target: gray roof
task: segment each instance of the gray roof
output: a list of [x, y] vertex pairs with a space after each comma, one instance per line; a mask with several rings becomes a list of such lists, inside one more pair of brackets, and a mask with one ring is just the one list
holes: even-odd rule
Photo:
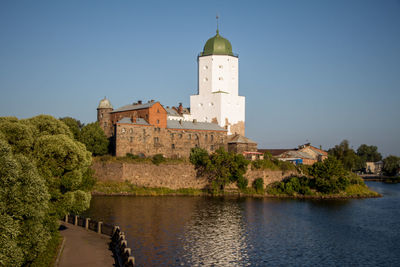
[[214, 123], [202, 122], [185, 121], [173, 120], [167, 120], [167, 128], [174, 129], [179, 129], [198, 130], [221, 131], [227, 131], [227, 130]]
[[134, 104], [126, 105], [115, 110], [110, 113], [112, 113], [131, 110], [136, 110], [148, 108], [153, 106], [156, 102], [147, 102], [149, 103], [139, 104]]
[[125, 117], [123, 118], [116, 123], [120, 123], [132, 124], [141, 125], [150, 125], [147, 121], [142, 118], [136, 118], [136, 123], [132, 122], [131, 118], [127, 117]]
[[171, 108], [165, 108], [165, 111], [166, 109], [168, 115], [177, 116], [181, 116], [175, 109]]
[[295, 150], [292, 150], [288, 151], [282, 154], [281, 156], [284, 155], [295, 158], [299, 158], [314, 159], [311, 155], [308, 154], [300, 151]]

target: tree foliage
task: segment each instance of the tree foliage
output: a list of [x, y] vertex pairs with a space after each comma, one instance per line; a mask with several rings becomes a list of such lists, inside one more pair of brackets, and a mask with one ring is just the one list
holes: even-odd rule
[[80, 141], [86, 146], [87, 150], [88, 150], [94, 154], [92, 155], [102, 155], [107, 154], [108, 150], [109, 142], [104, 132], [101, 128], [98, 122], [88, 124], [82, 128], [80, 135]]
[[80, 140], [80, 136], [81, 130], [82, 129], [84, 125], [78, 120], [71, 117], [64, 117], [59, 120], [66, 124], [69, 128], [74, 137], [74, 139], [79, 141]]
[[335, 147], [328, 150], [329, 155], [330, 155], [342, 162], [344, 168], [347, 170], [351, 171], [362, 168], [362, 165], [359, 157], [351, 147], [350, 149], [349, 143], [347, 140], [343, 140], [340, 144], [335, 146]]
[[400, 169], [400, 157], [394, 156], [395, 155], [390, 155], [384, 159], [383, 162], [383, 171], [385, 175], [389, 176], [393, 176], [397, 175]]
[[64, 123], [50, 116], [42, 115], [24, 120], [19, 120], [15, 118], [0, 118], [0, 266], [18, 266], [32, 262], [45, 247], [52, 232], [56, 231], [58, 217], [68, 212], [80, 213], [89, 207], [90, 195], [89, 191], [93, 185], [92, 172], [89, 168], [91, 161], [91, 155], [83, 144], [73, 139], [72, 133]]
[[45, 184], [45, 180], [39, 175], [34, 164], [26, 157], [20, 154], [14, 154], [10, 145], [4, 140], [0, 140], [0, 241], [0, 266], [18, 266], [33, 261], [44, 249], [50, 237], [50, 230], [46, 221], [49, 219], [48, 214], [48, 205], [49, 195]]
[[226, 185], [233, 182], [237, 182], [238, 187], [242, 189], [246, 187], [248, 182], [244, 177], [249, 161], [245, 159], [243, 155], [226, 152], [224, 148], [220, 148], [213, 153], [209, 155], [207, 151], [201, 148], [192, 148], [190, 156], [190, 160], [197, 170], [199, 175], [206, 175], [215, 191], [223, 190]]

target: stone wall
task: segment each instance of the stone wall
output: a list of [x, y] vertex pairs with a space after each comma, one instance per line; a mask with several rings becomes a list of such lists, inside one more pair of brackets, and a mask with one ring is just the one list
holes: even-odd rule
[[147, 126], [131, 124], [126, 124], [118, 123], [116, 127], [116, 133], [117, 137], [116, 144], [116, 156], [124, 156], [128, 153], [135, 154], [143, 154], [146, 156], [151, 156], [157, 154], [162, 154], [166, 157], [171, 158], [179, 158], [183, 157], [188, 158], [190, 154], [190, 149], [194, 147], [200, 147], [206, 149], [209, 153], [213, 152], [221, 146], [225, 147], [227, 136], [225, 131], [188, 130], [162, 128], [151, 126]]
[[[174, 164], [164, 164], [156, 165], [149, 163], [117, 163], [102, 162], [98, 161], [93, 163], [92, 167], [95, 171], [95, 177], [100, 181], [128, 181], [138, 186], [149, 187], [165, 187], [173, 189], [186, 188], [190, 188], [201, 189], [206, 187], [208, 183], [204, 177], [197, 178], [194, 166], [188, 163]], [[245, 176], [249, 181], [249, 187], [256, 178], [263, 178], [265, 186], [276, 181], [280, 181], [284, 178], [294, 174], [294, 172], [288, 172], [264, 170], [251, 170], [250, 166]], [[228, 188], [234, 188], [237, 186], [233, 185]]]

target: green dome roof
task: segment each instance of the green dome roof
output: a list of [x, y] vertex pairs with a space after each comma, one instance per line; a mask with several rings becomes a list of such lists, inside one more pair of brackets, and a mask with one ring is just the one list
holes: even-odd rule
[[202, 54], [201, 52], [201, 56], [214, 55], [229, 55], [233, 56], [231, 43], [226, 39], [219, 35], [219, 31], [217, 29], [216, 35], [208, 40], [205, 45]]

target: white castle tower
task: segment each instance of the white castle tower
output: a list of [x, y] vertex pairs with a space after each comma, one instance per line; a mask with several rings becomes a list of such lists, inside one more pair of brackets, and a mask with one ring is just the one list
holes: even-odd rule
[[218, 28], [216, 35], [207, 41], [202, 52], [198, 55], [198, 94], [190, 96], [190, 111], [194, 119], [203, 122], [213, 122], [227, 129], [229, 134], [236, 134], [245, 135], [245, 97], [238, 95], [238, 56], [233, 54], [231, 43], [226, 39], [219, 35]]

